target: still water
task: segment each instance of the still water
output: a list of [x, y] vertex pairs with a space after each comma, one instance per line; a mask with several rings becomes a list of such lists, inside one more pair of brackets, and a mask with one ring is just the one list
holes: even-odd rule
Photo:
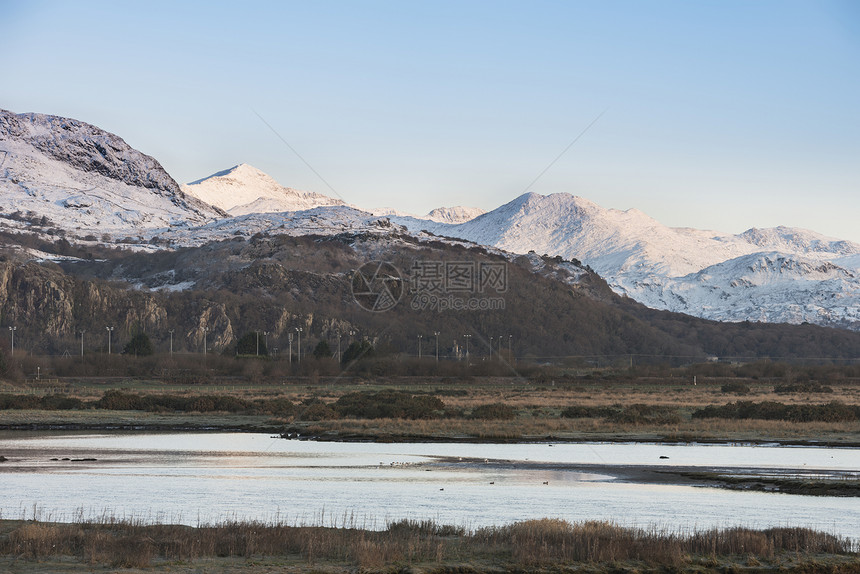
[[296, 441], [249, 433], [201, 434], [145, 434], [1, 433], [0, 454], [10, 459], [0, 465], [0, 518], [37, 517], [47, 521], [108, 516], [197, 524], [239, 519], [378, 528], [400, 518], [425, 519], [472, 528], [532, 518], [557, 517], [571, 521], [610, 520], [623, 525], [654, 526], [673, 530], [733, 526], [806, 526], [860, 540], [860, 499], [735, 491], [658, 482], [643, 479], [640, 470], [656, 466], [702, 470], [714, 468], [793, 474], [860, 473], [860, 449], [798, 448], [771, 446], [624, 444], [387, 444]]

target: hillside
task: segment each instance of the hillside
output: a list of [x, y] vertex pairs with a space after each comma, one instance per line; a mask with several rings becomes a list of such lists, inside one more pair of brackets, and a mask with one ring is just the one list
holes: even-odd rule
[[[16, 114], [0, 109], [0, 211], [7, 216], [4, 222], [7, 227], [19, 227], [22, 216], [46, 219], [59, 229], [78, 234], [87, 233], [132, 235], [148, 229], [202, 224], [223, 216], [222, 212], [186, 195], [156, 160], [132, 148], [121, 138], [91, 125], [72, 119], [40, 114]], [[16, 213], [20, 215], [15, 218], [7, 217]]]
[[[171, 328], [176, 351], [201, 352], [205, 335], [212, 352], [233, 353], [236, 339], [248, 331], [267, 331], [269, 348], [287, 349], [287, 336], [301, 327], [306, 352], [323, 339], [334, 345], [338, 338], [368, 338], [387, 352], [415, 354], [420, 333], [427, 345], [438, 331], [441, 357], [461, 357], [469, 334], [470, 355], [476, 359], [489, 355], [491, 339], [521, 358], [558, 359], [571, 356], [587, 362], [686, 363], [712, 357], [856, 357], [860, 352], [860, 334], [808, 325], [724, 324], [651, 309], [614, 294], [598, 276], [573, 262], [555, 258], [493, 254], [481, 248], [413, 238], [394, 231], [387, 234], [344, 234], [337, 236], [256, 236], [155, 253], [119, 251], [96, 252], [91, 260], [72, 252], [57, 262], [22, 261], [20, 254], [5, 254], [0, 266], [0, 311], [18, 327], [15, 347], [37, 353], [61, 353], [79, 348], [81, 330], [87, 331], [88, 345], [103, 345], [105, 325], [115, 326], [114, 343], [122, 346], [137, 328], [146, 331], [161, 352], [167, 349]], [[438, 301], [426, 298], [430, 293], [407, 289], [422, 277], [418, 270], [432, 263], [505, 267], [505, 285], [489, 285], [482, 291], [437, 293]], [[352, 285], [356, 270], [371, 261], [386, 261], [398, 269], [404, 285], [403, 298], [390, 311], [369, 312], [357, 304]], [[454, 301], [502, 301], [501, 305], [456, 308]], [[433, 306], [445, 299], [447, 307]]]
[[806, 322], [860, 330], [860, 245], [796, 228], [752, 229], [737, 235], [665, 226], [637, 210], [605, 209], [586, 199], [566, 194], [541, 195], [529, 193], [475, 219], [454, 225], [407, 217], [391, 217], [393, 221], [413, 231], [424, 230], [440, 235], [460, 238], [518, 253], [535, 252], [580, 259], [607, 280], [612, 289], [654, 308], [676, 311], [715, 320], [801, 323]]

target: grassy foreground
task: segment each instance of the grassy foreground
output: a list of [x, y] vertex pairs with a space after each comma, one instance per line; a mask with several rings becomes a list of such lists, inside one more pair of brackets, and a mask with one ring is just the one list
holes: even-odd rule
[[563, 572], [613, 573], [618, 572], [709, 572], [732, 573], [745, 572], [860, 573], [857, 542], [801, 528], [778, 528], [760, 531], [738, 528], [681, 533], [622, 527], [604, 522], [570, 523], [550, 518], [470, 531], [426, 521], [397, 521], [382, 531], [242, 522], [195, 527], [113, 521], [61, 524], [7, 520], [0, 521], [0, 570], [11, 572], [88, 572], [118, 569], [124, 572], [153, 571], [218, 573], [223, 572], [403, 572], [426, 573]]
[[[794, 385], [795, 389], [786, 392], [784, 379], [700, 377], [695, 381], [682, 376], [549, 379], [540, 381], [498, 377], [443, 378], [439, 377], [381, 377], [371, 380], [339, 377], [181, 385], [150, 378], [79, 378], [46, 383], [9, 384], [0, 382], [0, 394], [34, 401], [32, 405], [0, 409], [0, 429], [49, 429], [238, 430], [289, 433], [330, 440], [432, 440], [464, 440], [497, 442], [542, 440], [565, 441], [659, 441], [770, 442], [860, 446], [860, 426], [856, 417], [846, 420], [838, 409], [860, 412], [860, 380], [846, 377], [819, 385]], [[335, 410], [345, 396], [355, 393], [401, 392], [439, 402], [443, 407], [417, 415], [400, 416], [376, 412]], [[138, 405], [104, 401], [110, 392], [141, 398]], [[781, 410], [729, 408], [741, 404], [780, 406]], [[54, 397], [51, 410], [34, 400]], [[83, 404], [61, 406], [70, 399]]]

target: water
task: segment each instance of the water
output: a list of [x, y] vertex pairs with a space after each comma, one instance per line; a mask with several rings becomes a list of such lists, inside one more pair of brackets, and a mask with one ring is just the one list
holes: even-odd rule
[[[693, 469], [732, 468], [742, 472], [760, 468], [775, 473], [860, 473], [860, 449], [804, 448], [728, 445], [588, 444], [386, 444], [295, 441], [248, 433], [204, 434], [142, 434], [4, 433], [0, 435], [0, 452], [11, 460], [0, 465], [0, 515], [4, 518], [36, 517], [57, 520], [111, 516], [187, 524], [210, 523], [230, 519], [252, 519], [300, 524], [347, 525], [383, 529], [388, 521], [404, 518], [425, 519], [472, 528], [532, 518], [555, 517], [572, 521], [609, 520], [625, 525], [654, 526], [671, 530], [735, 526], [806, 526], [860, 540], [860, 501], [855, 498], [816, 497], [637, 482], [637, 470], [655, 464]], [[92, 461], [52, 460], [96, 458]]]

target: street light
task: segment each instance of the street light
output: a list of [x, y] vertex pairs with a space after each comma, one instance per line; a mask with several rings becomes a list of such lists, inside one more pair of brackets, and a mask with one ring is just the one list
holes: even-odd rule
[[466, 352], [465, 356], [468, 365], [469, 357], [469, 341], [472, 335], [468, 334], [464, 335], [464, 336], [466, 343]]
[[264, 339], [264, 346], [267, 356], [269, 353], [268, 348], [267, 337], [269, 333], [268, 331], [263, 331]]
[[513, 357], [511, 345], [512, 345], [512, 334], [509, 334], [508, 341], [508, 348], [510, 360], [513, 361]]
[[489, 358], [492, 359], [493, 345], [493, 338], [491, 335], [489, 338]]
[[84, 355], [84, 335], [86, 331], [85, 330], [81, 330], [80, 332], [81, 336], [81, 357], [85, 356]]
[[172, 359], [173, 353], [173, 337], [174, 329], [170, 329], [169, 331], [170, 339], [170, 355]]
[[416, 337], [418, 337], [418, 356], [419, 360], [421, 359], [422, 355], [422, 344], [421, 346], [423, 335], [420, 334]]
[[501, 361], [501, 350], [502, 340], [502, 336], [499, 336], [497, 340], [498, 342], [498, 357]]
[[14, 355], [14, 334], [17, 328], [16, 326], [8, 326], [9, 329], [11, 337], [11, 355]]
[[259, 356], [259, 338], [260, 332], [258, 331], [256, 331], [256, 356]]
[[337, 359], [339, 363], [341, 360], [341, 334], [338, 330], [337, 335]]
[[292, 333], [288, 333], [289, 349], [289, 362], [291, 365], [292, 361], [292, 349], [293, 335]]
[[108, 353], [110, 356], [111, 352], [111, 338], [112, 332], [115, 328], [112, 326], [107, 326], [106, 329], [108, 333], [109, 338], [108, 345]]
[[301, 362], [301, 334], [304, 328], [300, 327], [296, 327], [295, 329], [298, 334], [298, 362]]
[[207, 339], [208, 327], [204, 327], [203, 329], [204, 337], [204, 357], [207, 353], [207, 345], [208, 347]]
[[436, 362], [440, 361], [439, 360], [439, 333], [438, 331], [434, 331], [436, 351]]

